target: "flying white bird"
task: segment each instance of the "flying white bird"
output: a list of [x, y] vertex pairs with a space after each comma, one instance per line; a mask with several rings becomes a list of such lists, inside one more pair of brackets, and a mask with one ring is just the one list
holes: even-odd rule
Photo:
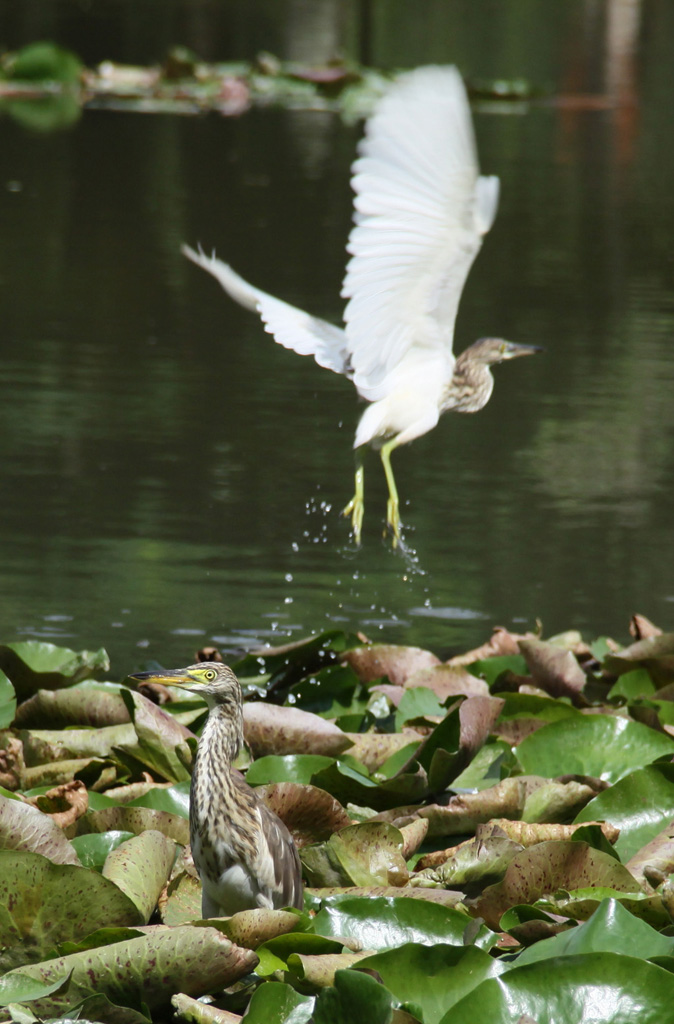
[[320, 365], [352, 379], [360, 396], [370, 403], [359, 421], [355, 436], [356, 461], [355, 494], [343, 512], [351, 518], [356, 543], [360, 542], [364, 509], [363, 445], [370, 444], [379, 450], [388, 485], [387, 522], [395, 546], [400, 537], [399, 500], [390, 461], [392, 450], [431, 431], [444, 411], [476, 412], [488, 402], [494, 385], [490, 365], [541, 350], [492, 337], [479, 339], [456, 359], [453, 353], [453, 334], [459, 302], [468, 272], [495, 217], [500, 184], [496, 176], [480, 176], [469, 105], [462, 80], [455, 67], [426, 66], [401, 75], [384, 94], [367, 123], [353, 168], [354, 220], [347, 247], [349, 257], [341, 295], [347, 299], [343, 329], [306, 313], [250, 285], [221, 260], [183, 245], [182, 253], [213, 275], [234, 300], [259, 314], [267, 330], [282, 346], [312, 357]]

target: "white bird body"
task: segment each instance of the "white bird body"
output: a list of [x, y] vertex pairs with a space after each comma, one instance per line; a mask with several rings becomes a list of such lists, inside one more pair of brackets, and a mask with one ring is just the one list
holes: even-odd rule
[[[183, 253], [214, 276], [234, 300], [260, 314], [266, 329], [282, 346], [312, 357], [322, 366], [351, 377], [361, 397], [370, 403], [357, 426], [354, 449], [369, 443], [380, 449], [389, 487], [388, 523], [396, 541], [399, 535], [398, 498], [388, 458], [393, 448], [419, 437], [436, 426], [441, 413], [455, 406], [466, 412], [451, 394], [456, 361], [453, 351], [454, 326], [465, 279], [497, 212], [499, 178], [480, 176], [469, 105], [463, 83], [456, 68], [428, 66], [399, 76], [380, 100], [368, 122], [353, 169], [354, 223], [346, 249], [350, 254], [341, 295], [347, 299], [343, 330], [254, 288], [219, 259], [183, 246]], [[363, 469], [359, 456], [354, 499], [347, 506], [358, 542], [363, 514]]]

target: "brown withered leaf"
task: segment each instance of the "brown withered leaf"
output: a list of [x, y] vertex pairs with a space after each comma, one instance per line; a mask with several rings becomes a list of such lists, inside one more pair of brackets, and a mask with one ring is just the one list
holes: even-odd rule
[[404, 728], [400, 733], [377, 733], [371, 732], [358, 734], [346, 733], [353, 742], [351, 747], [347, 748], [346, 753], [354, 757], [366, 767], [369, 772], [375, 772], [392, 755], [412, 743], [420, 743], [424, 738], [420, 732], [411, 728]]
[[535, 639], [519, 641], [519, 647], [533, 678], [535, 684], [552, 697], [570, 697], [574, 704], [585, 703], [580, 696], [587, 678], [573, 653], [548, 642]]
[[202, 889], [200, 880], [183, 871], [173, 877], [164, 887], [158, 899], [157, 905], [162, 923], [171, 926], [189, 923], [201, 919], [202, 903]]
[[585, 843], [571, 840], [542, 842], [517, 853], [508, 866], [502, 881], [486, 888], [473, 905], [474, 913], [483, 918], [489, 927], [498, 930], [500, 919], [507, 909], [518, 904], [533, 903], [542, 896], [552, 895], [561, 889], [567, 891], [591, 886], [612, 888], [625, 893], [637, 891], [638, 884], [627, 868], [608, 854], [595, 850]]
[[61, 830], [48, 815], [21, 801], [0, 796], [0, 849], [7, 850], [27, 851], [39, 854], [57, 864], [80, 865], [79, 858]]
[[489, 696], [471, 696], [464, 701], [459, 709], [460, 727], [460, 750], [462, 754], [462, 761], [466, 764], [470, 762], [475, 754], [483, 745], [491, 731], [505, 703], [503, 699]]
[[14, 724], [16, 728], [30, 728], [57, 729], [75, 725], [97, 727], [101, 727], [129, 723], [130, 717], [120, 693], [106, 689], [100, 685], [93, 683], [92, 685], [58, 690], [39, 690], [31, 697], [18, 706]]
[[519, 776], [505, 779], [493, 786], [476, 793], [458, 794], [450, 798], [446, 804], [433, 804], [420, 807], [416, 806], [400, 807], [380, 813], [370, 820], [390, 821], [399, 828], [418, 818], [427, 818], [429, 822], [428, 837], [473, 833], [478, 825], [495, 817], [519, 818], [529, 794], [541, 786], [547, 784], [548, 780], [537, 776]]
[[318, 955], [304, 954], [297, 953], [292, 955], [292, 960], [288, 965], [290, 973], [307, 985], [323, 988], [333, 985], [336, 971], [352, 967], [367, 956], [371, 956], [373, 951], [362, 951], [355, 953], [326, 953]]
[[606, 657], [604, 663], [606, 668], [619, 674], [629, 671], [640, 665], [648, 670], [657, 686], [662, 687], [674, 681], [674, 633], [665, 633], [639, 640], [616, 654]]
[[171, 1004], [177, 1017], [193, 1024], [238, 1024], [242, 1019], [241, 1015], [206, 1004], [183, 993], [179, 993], [171, 997]]
[[403, 844], [402, 853], [403, 857], [406, 861], [415, 854], [425, 839], [428, 832], [429, 823], [427, 819], [419, 818], [401, 827], [400, 831], [403, 838]]
[[263, 943], [279, 935], [286, 934], [292, 931], [298, 926], [298, 916], [289, 911], [258, 908], [243, 911], [235, 914], [216, 926], [234, 943], [240, 947], [254, 950]]
[[473, 662], [497, 656], [515, 655], [520, 654], [518, 644], [520, 640], [536, 639], [537, 635], [530, 632], [523, 634], [512, 633], [503, 627], [496, 626], [489, 640], [479, 647], [448, 659], [446, 665], [457, 666], [467, 665]]
[[631, 619], [629, 629], [630, 635], [636, 640], [640, 640], [655, 636], [659, 636], [663, 634], [663, 630], [650, 621], [648, 618], [636, 612]]
[[448, 855], [444, 860], [428, 867], [426, 857], [417, 866], [420, 870], [413, 876], [412, 885], [424, 887], [431, 885], [452, 886], [476, 893], [484, 886], [502, 878], [510, 862], [522, 849], [522, 845], [505, 836], [492, 835], [485, 838], [474, 837], [465, 841], [446, 851]]
[[25, 768], [23, 752], [23, 745], [20, 739], [8, 733], [3, 734], [2, 740], [3, 744], [0, 748], [0, 785], [9, 791], [25, 788]]
[[389, 644], [373, 644], [368, 646], [353, 648], [343, 653], [341, 660], [353, 669], [364, 684], [385, 677], [395, 685], [404, 685], [408, 678], [422, 669], [440, 664], [440, 659], [429, 651], [414, 647]]
[[244, 731], [246, 740], [255, 758], [270, 754], [319, 754], [327, 756], [336, 756], [351, 745], [351, 739], [335, 725], [315, 714], [292, 707], [280, 707], [261, 702], [244, 703]]
[[431, 689], [442, 703], [451, 696], [489, 696], [489, 688], [486, 682], [472, 675], [464, 667], [445, 664], [439, 664], [417, 671], [406, 680], [405, 689], [422, 686]]
[[255, 792], [260, 795], [266, 804], [284, 823], [291, 833], [298, 848], [328, 839], [333, 833], [351, 824], [351, 820], [341, 804], [328, 793], [312, 785], [286, 782], [257, 787]]
[[28, 798], [28, 802], [50, 817], [59, 827], [65, 830], [74, 825], [77, 820], [87, 811], [89, 801], [88, 792], [83, 782], [74, 780], [58, 786], [39, 796]]
[[627, 861], [626, 867], [637, 880], [648, 892], [652, 892], [665, 878], [674, 873], [674, 821], [671, 821], [666, 827]]

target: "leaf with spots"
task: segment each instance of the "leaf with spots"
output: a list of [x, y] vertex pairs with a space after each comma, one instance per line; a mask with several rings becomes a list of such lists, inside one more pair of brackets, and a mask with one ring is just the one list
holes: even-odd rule
[[99, 928], [118, 925], [134, 925], [142, 923], [142, 917], [134, 904], [115, 884], [94, 871], [80, 866], [54, 864], [39, 854], [8, 850], [0, 852], [0, 947], [6, 947], [0, 955], [0, 970], [39, 960], [51, 948], [61, 942], [79, 939]]
[[33, 1002], [32, 1009], [39, 1017], [52, 1017], [68, 1013], [83, 999], [92, 995], [103, 995], [115, 1004], [139, 1010], [145, 1005], [151, 1012], [160, 1014], [169, 1010], [172, 996], [179, 992], [189, 995], [198, 995], [219, 990], [234, 983], [254, 968], [258, 961], [256, 953], [238, 947], [214, 928], [196, 928], [181, 926], [169, 929], [161, 925], [149, 928], [142, 936], [26, 966], [20, 970], [23, 977], [46, 983], [72, 972], [68, 991], [39, 998]]
[[160, 832], [153, 830], [147, 830], [123, 843], [110, 852], [105, 862], [102, 874], [113, 882], [125, 893], [138, 909], [144, 923], [148, 922], [157, 904], [159, 896], [167, 881], [175, 858], [176, 844]]

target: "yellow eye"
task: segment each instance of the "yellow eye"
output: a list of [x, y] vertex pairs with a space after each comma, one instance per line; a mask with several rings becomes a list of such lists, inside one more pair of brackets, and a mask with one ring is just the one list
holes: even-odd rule
[[204, 678], [208, 681], [213, 681], [216, 677], [216, 673], [213, 669], [209, 669], [204, 672]]

